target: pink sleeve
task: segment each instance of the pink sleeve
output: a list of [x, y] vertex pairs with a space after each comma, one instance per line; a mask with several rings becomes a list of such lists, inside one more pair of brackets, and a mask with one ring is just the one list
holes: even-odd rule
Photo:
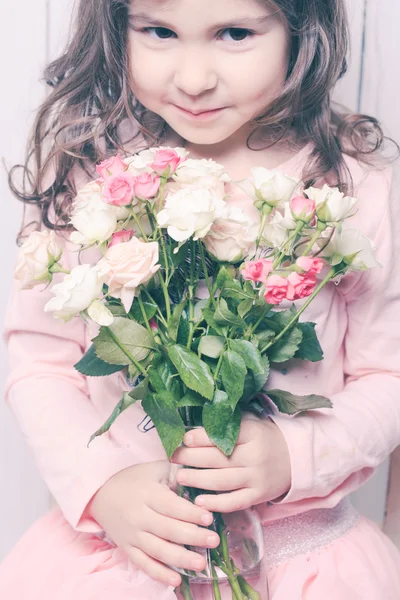
[[[380, 195], [373, 198], [379, 209], [374, 208], [366, 217], [370, 219], [369, 228], [374, 232], [378, 259], [383, 267], [347, 276], [337, 288], [346, 300], [348, 327], [345, 339], [345, 370], [346, 384], [342, 392], [332, 395], [333, 408], [311, 412], [291, 418], [281, 415], [271, 417], [281, 430], [289, 448], [292, 465], [292, 485], [287, 495], [275, 504], [285, 504], [311, 498], [324, 498], [333, 494], [337, 501], [358, 487], [370, 477], [376, 467], [400, 444], [400, 238], [399, 199], [392, 184], [392, 192], [387, 202], [388, 193], [381, 184]], [[382, 194], [387, 196], [382, 207]]]
[[133, 453], [117, 446], [111, 437], [105, 434], [87, 448], [87, 444], [91, 434], [99, 427], [99, 416], [88, 395], [86, 380], [72, 367], [83, 355], [85, 340], [85, 330], [82, 321], [77, 318], [66, 324], [53, 318], [51, 314], [44, 312], [44, 305], [51, 296], [49, 290], [20, 290], [18, 285], [14, 283], [5, 325], [5, 338], [8, 343], [10, 368], [6, 389], [6, 398], [33, 452], [41, 474], [66, 518], [74, 528], [84, 531], [97, 531], [102, 528], [85, 512], [85, 507], [98, 489], [113, 475], [137, 462]]

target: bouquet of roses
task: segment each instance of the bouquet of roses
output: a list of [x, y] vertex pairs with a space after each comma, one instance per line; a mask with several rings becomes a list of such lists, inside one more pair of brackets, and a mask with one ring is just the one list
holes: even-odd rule
[[[100, 328], [90, 348], [75, 367], [86, 376], [106, 376], [121, 371], [130, 384], [108, 420], [93, 435], [91, 440], [107, 431], [118, 416], [138, 401], [154, 423], [169, 459], [181, 444], [187, 427], [203, 426], [212, 442], [228, 457], [234, 451], [243, 412], [250, 411], [262, 416], [270, 402], [281, 412], [289, 414], [331, 406], [329, 399], [315, 395], [299, 397], [280, 389], [268, 389], [270, 365], [295, 358], [317, 362], [324, 357], [312, 323], [298, 321], [300, 316], [328, 281], [337, 279], [350, 270], [367, 269], [377, 265], [371, 242], [358, 231], [344, 228], [342, 223], [355, 212], [356, 199], [344, 196], [337, 188], [305, 188], [300, 181], [263, 168], [253, 168], [251, 178], [236, 183], [248, 196], [251, 215], [229, 201], [225, 184], [233, 185], [222, 166], [210, 160], [191, 160], [184, 149], [149, 148], [124, 160], [118, 155], [97, 165], [98, 178], [80, 190], [73, 204], [71, 241], [79, 251], [95, 246], [100, 250], [96, 264], [80, 264], [69, 272], [62, 266], [62, 252], [52, 231], [33, 232], [21, 249], [15, 272], [25, 288], [51, 283], [55, 273], [65, 274], [52, 288], [54, 296], [44, 308], [65, 321], [79, 315], [87, 322], [95, 322]], [[216, 514], [215, 525], [221, 537], [221, 546], [211, 554], [211, 574], [214, 581], [214, 598], [218, 598], [220, 576], [228, 579], [236, 599], [260, 597], [242, 576], [229, 553], [223, 519]], [[190, 580], [184, 578], [181, 594], [190, 599]], [[193, 499], [195, 490], [179, 490]], [[278, 307], [284, 301], [289, 308]]]

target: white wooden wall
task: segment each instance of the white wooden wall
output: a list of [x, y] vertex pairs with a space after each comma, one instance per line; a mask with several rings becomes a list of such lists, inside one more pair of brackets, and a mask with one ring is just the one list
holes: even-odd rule
[[[3, 164], [9, 166], [22, 159], [27, 134], [34, 112], [44, 93], [44, 88], [38, 81], [45, 63], [60, 50], [70, 20], [71, 0], [20, 0], [16, 2], [3, 2], [0, 23], [0, 50], [2, 77], [0, 155]], [[398, 24], [400, 20], [400, 4], [398, 0], [348, 0], [352, 35], [352, 59], [350, 72], [337, 90], [337, 99], [353, 109], [373, 114], [381, 118], [392, 136], [400, 140], [400, 123], [397, 97], [400, 93], [400, 52], [398, 42]], [[34, 520], [48, 509], [49, 499], [45, 486], [41, 481], [10, 412], [4, 403], [0, 402], [0, 560]], [[16, 250], [13, 244], [20, 220], [20, 207], [8, 191], [4, 169], [1, 170], [0, 223], [0, 259], [1, 263], [0, 294], [0, 320], [3, 318]], [[354, 495], [354, 502], [364, 514], [382, 525], [387, 491], [388, 462], [370, 482]], [[387, 531], [400, 542], [400, 517], [398, 505], [400, 500], [400, 455], [395, 455], [398, 474], [392, 472], [390, 503], [391, 511], [386, 523]], [[1, 389], [3, 388], [7, 366], [5, 349], [1, 344], [0, 369]]]

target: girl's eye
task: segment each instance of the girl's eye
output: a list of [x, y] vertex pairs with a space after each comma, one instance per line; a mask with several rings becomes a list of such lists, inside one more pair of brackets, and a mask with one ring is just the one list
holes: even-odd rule
[[225, 41], [232, 41], [238, 43], [243, 42], [254, 36], [254, 32], [248, 29], [242, 28], [230, 28], [221, 32], [220, 36], [222, 37], [227, 34], [230, 36]]
[[171, 30], [167, 28], [161, 27], [147, 27], [143, 29], [143, 31], [148, 34], [154, 39], [155, 39], [165, 40], [170, 39], [177, 35]]

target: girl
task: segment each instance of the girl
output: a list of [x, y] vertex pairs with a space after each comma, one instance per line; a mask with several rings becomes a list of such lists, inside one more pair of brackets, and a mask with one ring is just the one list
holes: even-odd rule
[[[367, 117], [337, 114], [330, 105], [331, 90], [346, 70], [347, 28], [342, 0], [81, 0], [75, 33], [64, 55], [49, 66], [45, 76], [53, 90], [39, 112], [32, 140], [33, 169], [25, 168], [31, 188], [16, 192], [27, 206], [25, 223], [56, 229], [68, 253], [67, 234], [71, 202], [77, 187], [94, 176], [94, 163], [119, 150], [131, 154], [150, 145], [185, 146], [194, 158], [209, 157], [223, 164], [234, 180], [246, 177], [253, 166], [277, 169], [315, 185], [335, 184], [352, 191], [359, 199], [359, 211], [353, 218], [354, 225], [374, 240], [382, 269], [348, 275], [339, 285], [327, 285], [304, 318], [316, 322], [325, 357], [322, 362], [301, 364], [295, 359], [273, 374], [273, 385], [301, 394], [318, 393], [332, 397], [333, 407], [294, 417], [275, 415], [266, 420], [244, 420], [237, 448], [229, 461], [212, 445], [202, 429], [188, 435], [173, 461], [203, 470], [181, 469], [180, 482], [223, 493], [204, 496], [194, 505], [177, 496], [165, 484], [170, 470], [156, 432], [137, 404], [119, 418], [110, 431], [87, 448], [88, 437], [104, 422], [120, 397], [117, 378], [85, 380], [73, 367], [90, 343], [91, 336], [78, 319], [61, 324], [43, 311], [49, 291], [14, 291], [6, 324], [11, 366], [6, 396], [34, 453], [42, 473], [59, 507], [40, 519], [21, 540], [0, 567], [0, 597], [5, 600], [124, 600], [173, 600], [181, 578], [173, 567], [201, 570], [204, 566], [201, 556], [185, 549], [185, 545], [216, 547], [219, 539], [207, 529], [213, 509], [224, 512], [256, 505], [264, 524], [269, 586], [272, 600], [394, 600], [400, 598], [400, 555], [374, 524], [357, 514], [345, 497], [368, 479], [400, 441], [400, 272], [393, 232], [400, 223], [391, 169], [370, 165], [384, 141], [377, 121]], [[250, 200], [231, 188], [231, 200], [251, 212]], [[71, 268], [79, 260], [75, 253], [68, 254]]]

